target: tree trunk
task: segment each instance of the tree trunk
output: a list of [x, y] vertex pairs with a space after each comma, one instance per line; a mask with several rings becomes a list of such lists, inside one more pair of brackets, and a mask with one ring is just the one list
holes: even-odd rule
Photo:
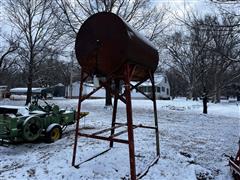
[[27, 86], [27, 96], [25, 105], [29, 105], [27, 104], [31, 103], [32, 89], [32, 78], [29, 74]]
[[109, 89], [110, 88], [105, 88], [106, 92], [105, 104], [106, 108], [108, 106], [112, 106], [112, 100], [111, 93]]
[[217, 87], [216, 98], [215, 103], [220, 103], [221, 91], [221, 90], [219, 86]]
[[[217, 83], [217, 78], [216, 80], [215, 78], [214, 91], [214, 97], [213, 102], [216, 103], [220, 103], [221, 90], [220, 87], [219, 83]], [[219, 79], [218, 79], [219, 82], [221, 80]]]
[[193, 100], [194, 101], [198, 101], [198, 96], [197, 95], [196, 88], [193, 88], [193, 94], [192, 92]]
[[191, 86], [188, 91], [188, 93], [187, 100], [191, 100], [193, 96], [193, 91], [191, 90], [193, 90], [192, 86]]
[[203, 113], [206, 114], [207, 114], [207, 101], [208, 103], [207, 97], [203, 97]]
[[27, 104], [31, 103], [32, 91], [33, 74], [33, 64], [34, 60], [33, 59], [33, 55], [32, 50], [30, 55], [29, 70], [28, 75], [27, 90], [27, 96], [25, 105], [29, 105]]
[[206, 114], [207, 114], [207, 106], [208, 100], [208, 96], [206, 92], [206, 90], [203, 94], [203, 113]]

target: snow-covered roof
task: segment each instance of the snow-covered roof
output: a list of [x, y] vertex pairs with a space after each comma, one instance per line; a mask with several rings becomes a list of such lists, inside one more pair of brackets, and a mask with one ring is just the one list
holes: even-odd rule
[[[165, 76], [161, 74], [154, 74], [154, 77], [155, 85], [158, 85], [159, 84], [164, 80]], [[148, 80], [144, 82], [139, 86], [151, 86], [152, 85], [150, 80], [148, 78]], [[132, 85], [135, 85], [139, 82], [131, 82]]]
[[80, 83], [80, 81], [76, 81], [71, 84], [73, 85], [79, 85]]
[[90, 83], [84, 83], [84, 85], [90, 87], [94, 87], [94, 84]]
[[59, 83], [54, 86], [65, 86], [61, 83]]
[[[152, 85], [150, 81], [146, 81], [144, 82], [139, 86], [151, 86]], [[131, 82], [132, 85], [135, 85], [139, 82], [132, 81]]]
[[[27, 93], [27, 88], [14, 88], [9, 90], [11, 91], [9, 92], [14, 93]], [[40, 92], [46, 88], [32, 88], [32, 93], [42, 93]]]
[[0, 90], [7, 90], [7, 86], [0, 86]]
[[166, 75], [160, 74], [154, 74], [154, 80], [156, 84], [160, 83], [164, 80], [165, 76]]
[[28, 116], [29, 115], [29, 111], [27, 106], [19, 106], [7, 105], [4, 105], [0, 106], [0, 108], [7, 109], [16, 109], [18, 114], [20, 114], [24, 116]]
[[[84, 82], [83, 85], [85, 86], [94, 87], [94, 84], [92, 83], [88, 83]], [[77, 82], [72, 83], [72, 85], [77, 86], [81, 85], [80, 84], [80, 81], [75, 81]]]

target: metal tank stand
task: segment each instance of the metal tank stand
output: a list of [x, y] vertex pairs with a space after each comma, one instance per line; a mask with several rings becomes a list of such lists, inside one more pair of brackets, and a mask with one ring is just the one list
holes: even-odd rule
[[[131, 180], [134, 180], [142, 178], [148, 172], [149, 168], [155, 164], [158, 160], [160, 156], [159, 134], [157, 112], [156, 99], [155, 92], [155, 88], [153, 72], [149, 70], [149, 77], [133, 86], [130, 82], [134, 73], [136, 65], [131, 65], [127, 64], [123, 66], [124, 72], [123, 78], [118, 76], [110, 75], [108, 79], [100, 82], [100, 86], [91, 92], [87, 95], [83, 96], [82, 92], [83, 88], [83, 84], [90, 75], [86, 75], [82, 69], [79, 96], [79, 102], [78, 104], [76, 125], [74, 147], [73, 146], [72, 166], [78, 168], [83, 163], [92, 159], [108, 151], [109, 149], [88, 159], [83, 162], [76, 164], [76, 157], [77, 149], [78, 137], [85, 137], [102, 140], [110, 141], [109, 147], [112, 149], [114, 142], [128, 144], [129, 148], [130, 170]], [[108, 88], [113, 96], [114, 96], [114, 100], [112, 116], [112, 123], [110, 128], [104, 129], [90, 134], [80, 133], [79, 129], [81, 106], [82, 102], [87, 99], [96, 92], [103, 87]], [[151, 129], [155, 130], [156, 140], [156, 156], [152, 162], [145, 168], [143, 172], [136, 174], [134, 142], [134, 134], [133, 130], [136, 128], [144, 128]], [[131, 94], [131, 90], [135, 89], [141, 93], [153, 102], [154, 118], [154, 126], [148, 126], [140, 124], [135, 126], [133, 123], [132, 113]], [[118, 101], [119, 100], [126, 104], [126, 109], [127, 123], [117, 123], [116, 120]], [[142, 84], [148, 78], [150, 78], [152, 86], [152, 95], [150, 96], [141, 91], [138, 86]], [[124, 80], [124, 93], [122, 94], [119, 92], [120, 80]], [[129, 134], [128, 135], [128, 140], [117, 138], [120, 134], [121, 135], [125, 133]], [[127, 127], [127, 130], [125, 130], [115, 133], [115, 129], [122, 127]], [[110, 132], [110, 136], [101, 136], [101, 134], [106, 132]], [[111, 86], [112, 79], [115, 83], [115, 87], [114, 90]]]

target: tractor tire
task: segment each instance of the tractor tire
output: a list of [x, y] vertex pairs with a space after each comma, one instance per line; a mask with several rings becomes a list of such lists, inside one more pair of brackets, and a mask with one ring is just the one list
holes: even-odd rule
[[59, 139], [61, 139], [62, 135], [62, 129], [60, 125], [56, 123], [49, 125], [46, 131], [45, 138], [48, 143], [51, 143]]
[[23, 139], [29, 142], [33, 142], [34, 141], [40, 137], [42, 131], [42, 127], [40, 118], [36, 116], [31, 116], [27, 118], [23, 123]]

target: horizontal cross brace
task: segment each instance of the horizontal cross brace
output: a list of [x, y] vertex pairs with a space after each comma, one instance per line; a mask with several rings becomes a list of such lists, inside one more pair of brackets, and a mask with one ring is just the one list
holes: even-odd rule
[[[153, 129], [158, 129], [156, 127], [148, 126], [140, 124], [138, 125], [133, 125], [133, 128], [138, 128], [138, 127], [142, 128]], [[127, 123], [116, 123], [114, 124], [121, 125], [127, 126]]]
[[110, 131], [114, 129], [121, 128], [119, 127], [125, 126], [120, 124], [118, 125], [117, 125], [113, 127], [109, 128], [99, 131], [96, 132], [91, 135], [97, 135]]
[[[127, 129], [114, 134], [111, 136], [109, 137], [115, 137], [125, 133], [129, 131], [127, 130]], [[134, 130], [136, 127], [133, 127]]]
[[88, 138], [98, 139], [103, 140], [116, 142], [125, 144], [129, 144], [129, 141], [127, 140], [120, 139], [109, 137], [98, 136], [96, 135], [90, 134], [78, 133], [79, 136], [87, 137]]

